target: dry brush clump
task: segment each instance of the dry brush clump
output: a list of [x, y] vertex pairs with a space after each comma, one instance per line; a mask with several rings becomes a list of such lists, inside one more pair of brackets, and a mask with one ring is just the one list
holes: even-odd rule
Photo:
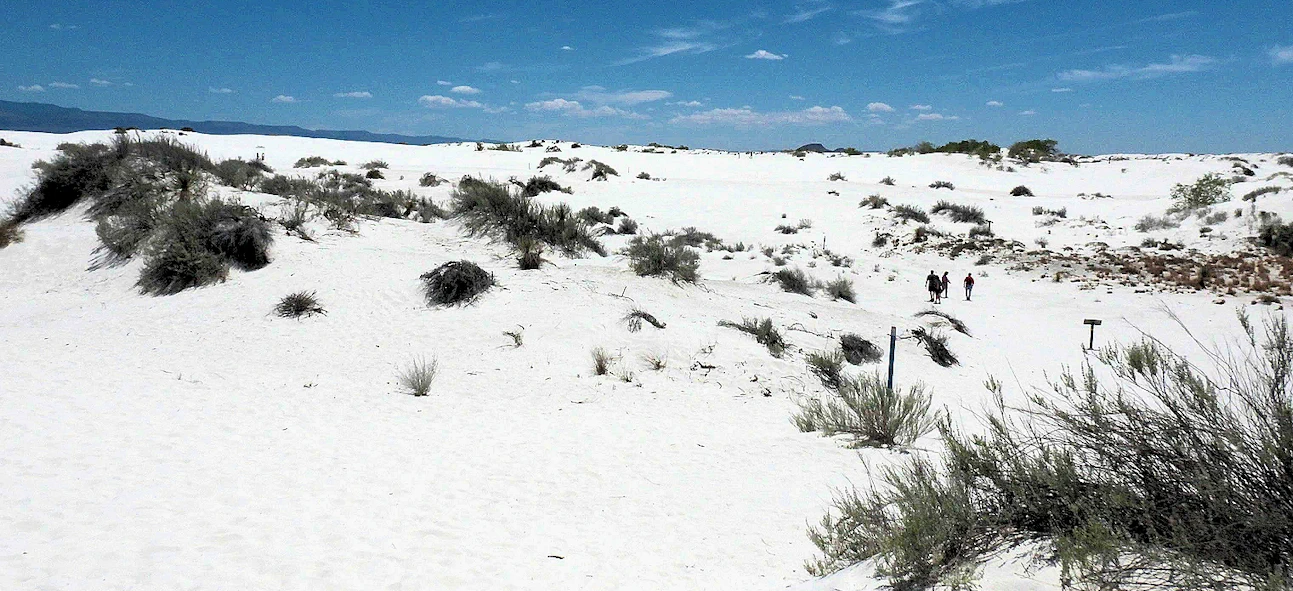
[[467, 177], [462, 180], [451, 196], [451, 209], [472, 236], [493, 236], [517, 247], [523, 238], [529, 238], [572, 256], [577, 256], [589, 251], [605, 256], [605, 248], [596, 238], [587, 222], [575, 215], [567, 204], [541, 205], [526, 195], [512, 192], [506, 184]]
[[639, 276], [665, 277], [677, 284], [686, 283], [696, 283], [699, 279], [698, 271], [700, 255], [694, 248], [688, 246], [685, 238], [658, 234], [651, 234], [646, 236], [635, 236], [621, 252], [630, 262], [630, 268]]
[[494, 276], [470, 261], [452, 261], [443, 264], [435, 269], [420, 276], [424, 286], [424, 296], [429, 306], [440, 306], [463, 305], [472, 302], [483, 293], [495, 285]]
[[986, 224], [987, 222], [984, 212], [981, 208], [952, 203], [941, 199], [930, 211], [930, 213], [937, 214], [947, 214], [954, 222], [961, 223]]
[[909, 221], [913, 221], [924, 224], [929, 223], [930, 219], [927, 213], [921, 208], [917, 206], [907, 205], [906, 204], [893, 206], [891, 210], [895, 218], [904, 222]]
[[658, 329], [662, 329], [666, 328], [666, 324], [660, 321], [653, 315], [639, 308], [634, 308], [622, 318], [630, 332], [637, 332], [641, 330], [643, 322], [650, 324]]
[[818, 432], [825, 436], [846, 435], [852, 438], [850, 445], [854, 447], [883, 447], [908, 446], [936, 429], [940, 414], [931, 410], [931, 397], [924, 386], [918, 383], [905, 391], [888, 388], [885, 378], [878, 373], [869, 373], [854, 377], [835, 374], [836, 384], [824, 398], [810, 398], [800, 402], [798, 411], [792, 417], [792, 421], [802, 432]]
[[932, 309], [916, 313], [916, 317], [930, 317], [937, 318], [951, 326], [956, 331], [967, 336], [972, 336], [968, 328], [965, 323], [948, 313], [940, 310]]
[[1204, 345], [1203, 357], [1192, 360], [1151, 339], [1094, 351], [1080, 371], [1064, 371], [1049, 388], [1031, 393], [1026, 409], [1007, 408], [998, 383], [988, 382], [996, 397], [983, 434], [963, 435], [944, 422], [940, 456], [918, 456], [879, 471], [874, 485], [838, 494], [833, 509], [809, 535], [823, 555], [809, 567], [818, 576], [869, 560], [894, 589], [928, 589], [939, 585], [972, 583], [977, 568], [989, 560], [1021, 550], [1030, 564], [1058, 566], [1062, 583], [1077, 589], [1288, 589], [1293, 572], [1293, 417], [1293, 336], [1284, 317], [1271, 317], [1259, 328], [1240, 317], [1246, 337], [1222, 350]]
[[840, 336], [841, 351], [848, 363], [855, 365], [878, 362], [883, 356], [883, 351], [876, 345], [858, 335], [850, 333], [846, 333]]
[[416, 358], [408, 366], [397, 375], [397, 383], [403, 392], [409, 395], [419, 397], [427, 396], [438, 372], [438, 360], [433, 358], [429, 361], [424, 358]]
[[769, 274], [768, 281], [777, 283], [785, 292], [800, 294], [811, 297], [818, 285], [817, 281], [800, 268], [780, 269]]
[[722, 327], [735, 329], [755, 337], [756, 342], [765, 346], [772, 355], [779, 358], [783, 355], [787, 345], [779, 331], [769, 318], [762, 319], [752, 318], [744, 318], [740, 324], [728, 321], [721, 321], [717, 324]]
[[314, 315], [326, 315], [326, 311], [321, 305], [314, 292], [299, 291], [288, 295], [283, 298], [275, 305], [274, 312], [280, 317], [297, 319]]
[[925, 349], [931, 360], [943, 367], [950, 367], [959, 364], [959, 359], [947, 346], [947, 336], [934, 332], [930, 332], [923, 328], [911, 329], [911, 337], [917, 340]]

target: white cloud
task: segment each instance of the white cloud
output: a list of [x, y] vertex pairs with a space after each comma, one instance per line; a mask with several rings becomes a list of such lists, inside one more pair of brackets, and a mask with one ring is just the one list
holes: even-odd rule
[[48, 85], [53, 88], [66, 89], [80, 89], [79, 85], [74, 84], [70, 83], [60, 82], [53, 82]]
[[790, 94], [789, 99], [798, 101], [802, 101], [806, 98], [800, 95], [791, 95]]
[[470, 86], [464, 85], [455, 86], [450, 89], [450, 92], [457, 94], [461, 94], [472, 95], [480, 94], [483, 92], [481, 90]]
[[232, 89], [225, 87], [215, 88], [217, 87], [209, 87], [209, 93], [216, 94], [232, 94], [236, 92]]
[[917, 104], [909, 107], [910, 110], [923, 111], [930, 111], [934, 108], [930, 105]]
[[748, 59], [773, 60], [782, 60], [787, 56], [783, 54], [775, 54], [763, 49], [759, 49], [756, 52], [743, 56]]
[[492, 61], [494, 62], [488, 62], [476, 68], [477, 71], [482, 72], [497, 72], [503, 70], [506, 66], [500, 62]]
[[549, 100], [527, 103], [524, 108], [533, 112], [555, 112], [567, 116], [584, 118], [621, 117], [632, 119], [646, 119], [646, 116], [633, 112], [604, 105], [593, 108], [586, 107], [578, 101], [557, 98]]
[[921, 121], [950, 121], [959, 120], [959, 116], [948, 116], [937, 113], [922, 113], [917, 116], [916, 120]]
[[874, 113], [881, 112], [893, 112], [896, 110], [891, 106], [882, 102], [872, 102], [867, 105], [867, 110]]
[[1026, 110], [1019, 113], [1022, 116], [1033, 116], [1037, 114], [1038, 113], [1034, 110]]
[[294, 96], [288, 95], [279, 95], [270, 100], [274, 103], [296, 103], [299, 101]]
[[699, 107], [703, 106], [703, 102], [692, 100], [690, 101], [679, 101], [667, 103], [667, 104], [671, 105], [689, 107]]
[[716, 45], [708, 42], [690, 41], [671, 41], [653, 46], [643, 48], [638, 56], [619, 61], [614, 65], [627, 65], [655, 58], [676, 54], [696, 54], [709, 52], [718, 49]]
[[91, 78], [90, 81], [91, 84], [97, 86], [111, 86], [113, 83], [107, 80], [100, 79], [96, 78]]
[[474, 101], [462, 99], [457, 99], [440, 95], [424, 95], [418, 99], [418, 102], [427, 107], [438, 108], [472, 108], [485, 109], [487, 105]]
[[1062, 72], [1057, 76], [1061, 81], [1072, 82], [1089, 82], [1118, 79], [1150, 79], [1174, 74], [1198, 72], [1206, 70], [1219, 63], [1215, 58], [1201, 55], [1172, 55], [1167, 63], [1153, 63], [1137, 67], [1122, 65], [1111, 65], [1099, 70], [1091, 70], [1075, 69]]
[[74, 30], [79, 28], [78, 25], [72, 25], [55, 23], [48, 26], [53, 30]]
[[671, 92], [662, 90], [630, 90], [611, 92], [600, 86], [586, 86], [573, 95], [575, 99], [596, 104], [609, 104], [630, 106], [667, 99], [673, 96]]
[[574, 48], [568, 45], [563, 45], [560, 49], [564, 51], [574, 51]]
[[999, 101], [993, 100], [989, 101], [985, 104], [989, 107], [1003, 107], [1004, 105], [1005, 104]]
[[444, 86], [453, 86], [453, 83], [448, 81], [442, 80], [437, 80], [437, 85]]
[[372, 93], [365, 91], [354, 91], [350, 92], [341, 92], [334, 94], [334, 97], [339, 98], [361, 98], [363, 99], [372, 98]]
[[1279, 65], [1293, 63], [1293, 45], [1288, 46], [1276, 46], [1269, 50], [1268, 54], [1274, 64]]
[[797, 6], [795, 13], [785, 17], [783, 23], [799, 23], [808, 21], [823, 13], [834, 9], [833, 5], [815, 2], [805, 6]]
[[818, 125], [851, 121], [852, 119], [845, 110], [837, 106], [827, 107], [815, 106], [801, 111], [773, 112], [759, 112], [747, 107], [736, 109], [714, 109], [690, 115], [674, 117], [670, 122], [676, 124], [716, 125], [726, 125], [738, 127], [763, 127], [777, 125]]
[[22, 92], [45, 92], [46, 89], [42, 86], [38, 84], [34, 85], [26, 86], [18, 86], [18, 90]]
[[837, 46], [841, 46], [846, 45], [852, 42], [852, 38], [848, 33], [838, 32], [833, 34], [831, 38], [832, 43]]
[[1063, 87], [1059, 88], [1052, 88], [1051, 91], [1053, 93], [1069, 93], [1074, 92], [1074, 89], [1069, 87]]

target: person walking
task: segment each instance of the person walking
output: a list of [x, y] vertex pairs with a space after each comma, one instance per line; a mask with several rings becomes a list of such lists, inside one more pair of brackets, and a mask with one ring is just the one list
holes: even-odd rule
[[943, 298], [950, 298], [950, 280], [948, 272], [944, 272], [941, 278], [941, 289]]
[[967, 275], [963, 281], [966, 297], [966, 301], [971, 301], [971, 293], [974, 286], [975, 281], [971, 274], [967, 272]]
[[941, 303], [941, 295], [943, 291], [942, 281], [936, 273], [932, 270], [926, 279], [927, 287], [930, 293], [930, 303]]

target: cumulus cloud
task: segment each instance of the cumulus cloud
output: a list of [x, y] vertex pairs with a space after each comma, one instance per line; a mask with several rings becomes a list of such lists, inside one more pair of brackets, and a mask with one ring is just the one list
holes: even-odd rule
[[743, 56], [748, 59], [773, 60], [782, 60], [787, 56], [783, 54], [776, 54], [763, 49], [759, 49], [753, 53]]
[[1067, 82], [1090, 82], [1120, 79], [1148, 79], [1184, 73], [1201, 72], [1214, 66], [1219, 62], [1215, 58], [1201, 55], [1172, 55], [1167, 63], [1152, 63], [1142, 66], [1110, 65], [1098, 70], [1075, 69], [1062, 72], [1058, 75], [1059, 80]]
[[372, 98], [372, 93], [365, 91], [354, 91], [350, 92], [341, 92], [334, 94], [334, 97], [339, 98], [361, 98], [363, 99]]
[[867, 110], [874, 113], [883, 112], [893, 112], [896, 110], [891, 106], [882, 102], [872, 102], [867, 105]]
[[434, 108], [470, 108], [485, 109], [487, 106], [476, 101], [454, 98], [440, 95], [424, 95], [418, 99], [418, 102], [424, 106]]
[[1051, 91], [1053, 93], [1069, 93], [1074, 91], [1074, 89], [1069, 87], [1062, 87], [1058, 88], [1052, 88]]
[[999, 101], [993, 100], [986, 102], [987, 107], [1003, 107], [1004, 103]]
[[443, 80], [437, 80], [437, 85], [442, 86], [451, 86], [455, 85], [452, 82]]
[[667, 103], [667, 104], [671, 105], [687, 107], [698, 107], [703, 106], [703, 102], [692, 100], [690, 101], [679, 101]]
[[274, 103], [295, 103], [299, 101], [294, 96], [288, 95], [279, 95], [270, 100]]
[[91, 78], [90, 81], [91, 84], [97, 86], [109, 86], [113, 84], [113, 83], [107, 80], [100, 79], [96, 78]]
[[554, 112], [567, 116], [583, 118], [619, 117], [633, 119], [646, 119], [646, 116], [633, 112], [605, 105], [590, 108], [577, 101], [558, 98], [549, 100], [526, 103], [525, 108], [532, 112]]
[[843, 109], [837, 106], [827, 107], [815, 106], [799, 111], [771, 112], [759, 112], [747, 107], [735, 109], [714, 109], [689, 115], [675, 117], [669, 121], [674, 124], [725, 125], [737, 127], [764, 127], [778, 125], [817, 125], [852, 121], [850, 115]]
[[480, 89], [465, 85], [451, 87], [450, 92], [457, 94], [475, 95], [483, 93]]
[[950, 121], [959, 120], [959, 116], [952, 115], [950, 116], [937, 113], [922, 113], [917, 116], [916, 120], [921, 121]]
[[574, 48], [568, 45], [563, 45], [560, 49], [564, 51], [574, 51]]
[[930, 111], [934, 108], [931, 105], [917, 104], [909, 107], [910, 110], [923, 111]]
[[1274, 64], [1280, 65], [1293, 63], [1293, 45], [1288, 46], [1277, 46], [1269, 50], [1268, 54]]
[[22, 92], [45, 92], [46, 89], [42, 86], [38, 84], [34, 85], [26, 86], [18, 86], [18, 90]]
[[81, 87], [79, 85], [71, 83], [59, 82], [53, 82], [48, 85], [53, 88], [66, 89], [78, 89]]
[[209, 87], [209, 93], [216, 94], [231, 94], [235, 93], [235, 90], [225, 87]]
[[1037, 114], [1038, 113], [1034, 110], [1026, 110], [1019, 113], [1022, 116], [1033, 116]]

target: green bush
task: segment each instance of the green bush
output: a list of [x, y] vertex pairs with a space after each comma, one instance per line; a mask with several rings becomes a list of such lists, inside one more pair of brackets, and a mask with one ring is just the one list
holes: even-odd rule
[[13, 207], [11, 219], [18, 223], [24, 223], [64, 212], [78, 203], [84, 198], [95, 198], [105, 193], [112, 187], [116, 173], [122, 162], [129, 154], [130, 141], [119, 138], [111, 146], [103, 144], [64, 144], [59, 147], [60, 153], [48, 162], [38, 161], [33, 166], [37, 172], [36, 184], [20, 198]]
[[622, 252], [629, 259], [631, 269], [639, 276], [665, 277], [676, 283], [694, 283], [698, 282], [699, 254], [682, 240], [664, 235], [652, 234], [647, 236], [635, 236]]
[[604, 181], [608, 179], [608, 176], [618, 176], [619, 174], [615, 169], [606, 164], [596, 160], [586, 162], [583, 168], [584, 171], [593, 170], [590, 180], [597, 180]]
[[834, 351], [827, 353], [816, 352], [808, 354], [805, 359], [811, 372], [820, 379], [824, 387], [833, 390], [840, 387], [843, 377], [843, 366], [846, 361], [843, 353], [839, 351]]
[[860, 202], [858, 207], [867, 207], [871, 209], [881, 209], [889, 205], [889, 201], [885, 198], [878, 194], [873, 194]]
[[370, 169], [364, 174], [365, 178], [372, 180], [382, 180], [386, 178], [380, 169]]
[[917, 206], [905, 205], [897, 205], [892, 208], [892, 212], [896, 219], [904, 221], [915, 221], [921, 223], [929, 223], [930, 219], [924, 210]]
[[982, 208], [951, 203], [947, 201], [941, 200], [929, 211], [934, 214], [946, 214], [951, 218], [953, 222], [962, 223], [986, 224], [987, 221]]
[[1007, 410], [998, 384], [988, 383], [998, 395], [983, 435], [964, 435], [944, 426], [941, 460], [920, 456], [881, 470], [876, 486], [843, 493], [810, 537], [824, 554], [809, 570], [820, 575], [870, 559], [894, 589], [927, 589], [939, 584], [965, 583], [982, 562], [1023, 548], [1034, 565], [1057, 565], [1066, 587], [1090, 589], [1288, 589], [1293, 563], [1293, 400], [1293, 342], [1286, 318], [1272, 316], [1259, 333], [1241, 316], [1248, 337], [1224, 351], [1209, 349], [1203, 362], [1191, 361], [1154, 340], [1099, 349], [1079, 373], [1064, 371], [1052, 385], [1053, 392], [1032, 394], [1026, 411]]
[[779, 284], [783, 291], [804, 295], [812, 296], [817, 283], [801, 269], [797, 268], [793, 269], [781, 269], [770, 274], [769, 279]]
[[471, 235], [494, 235], [515, 247], [522, 238], [528, 237], [573, 256], [590, 251], [605, 256], [605, 248], [595, 237], [589, 225], [574, 214], [566, 203], [544, 206], [521, 194], [513, 194], [505, 184], [466, 177], [451, 195], [452, 210]]
[[928, 186], [932, 189], [938, 189], [945, 188], [950, 190], [954, 190], [955, 188], [953, 184], [949, 182], [945, 181], [935, 181]]
[[383, 160], [374, 160], [360, 165], [360, 169], [371, 170], [385, 169], [389, 168], [389, 164]]
[[4, 248], [8, 246], [22, 241], [24, 237], [24, 233], [17, 223], [10, 220], [0, 220], [0, 249]]
[[1057, 148], [1058, 142], [1050, 139], [1034, 139], [1014, 143], [1008, 150], [1008, 157], [1026, 162], [1037, 162], [1054, 159], [1060, 155]]
[[538, 176], [530, 178], [523, 186], [522, 193], [527, 196], [534, 197], [542, 193], [557, 191], [555, 192], [572, 193], [571, 189], [562, 186], [547, 176]]
[[1159, 217], [1147, 214], [1140, 219], [1133, 227], [1140, 232], [1147, 232], [1168, 229], [1178, 228], [1180, 223], [1165, 216]]
[[1293, 224], [1288, 224], [1277, 222], [1273, 222], [1262, 225], [1258, 235], [1258, 240], [1261, 245], [1274, 251], [1282, 256], [1293, 257]]
[[294, 165], [294, 168], [308, 168], [322, 166], [327, 166], [331, 164], [329, 160], [320, 156], [310, 156], [298, 159]]
[[843, 300], [852, 303], [856, 303], [856, 296], [852, 281], [844, 277], [840, 277], [828, 282], [825, 287], [825, 290], [833, 300]]
[[247, 190], [257, 187], [262, 181], [266, 173], [273, 173], [272, 169], [260, 161], [254, 160], [249, 162], [241, 159], [229, 159], [214, 165], [213, 173], [221, 184], [231, 187]]
[[1229, 181], [1217, 173], [1210, 173], [1201, 177], [1192, 184], [1176, 184], [1171, 191], [1171, 196], [1173, 204], [1169, 211], [1186, 212], [1226, 202], [1230, 199], [1229, 188]]
[[830, 396], [824, 399], [812, 398], [800, 402], [798, 411], [791, 420], [802, 432], [819, 432], [824, 436], [847, 435], [852, 437], [851, 447], [881, 447], [908, 446], [936, 429], [940, 414], [931, 411], [931, 398], [924, 386], [918, 383], [905, 392], [888, 389], [885, 378], [878, 373], [870, 373], [855, 377], [842, 376]]

